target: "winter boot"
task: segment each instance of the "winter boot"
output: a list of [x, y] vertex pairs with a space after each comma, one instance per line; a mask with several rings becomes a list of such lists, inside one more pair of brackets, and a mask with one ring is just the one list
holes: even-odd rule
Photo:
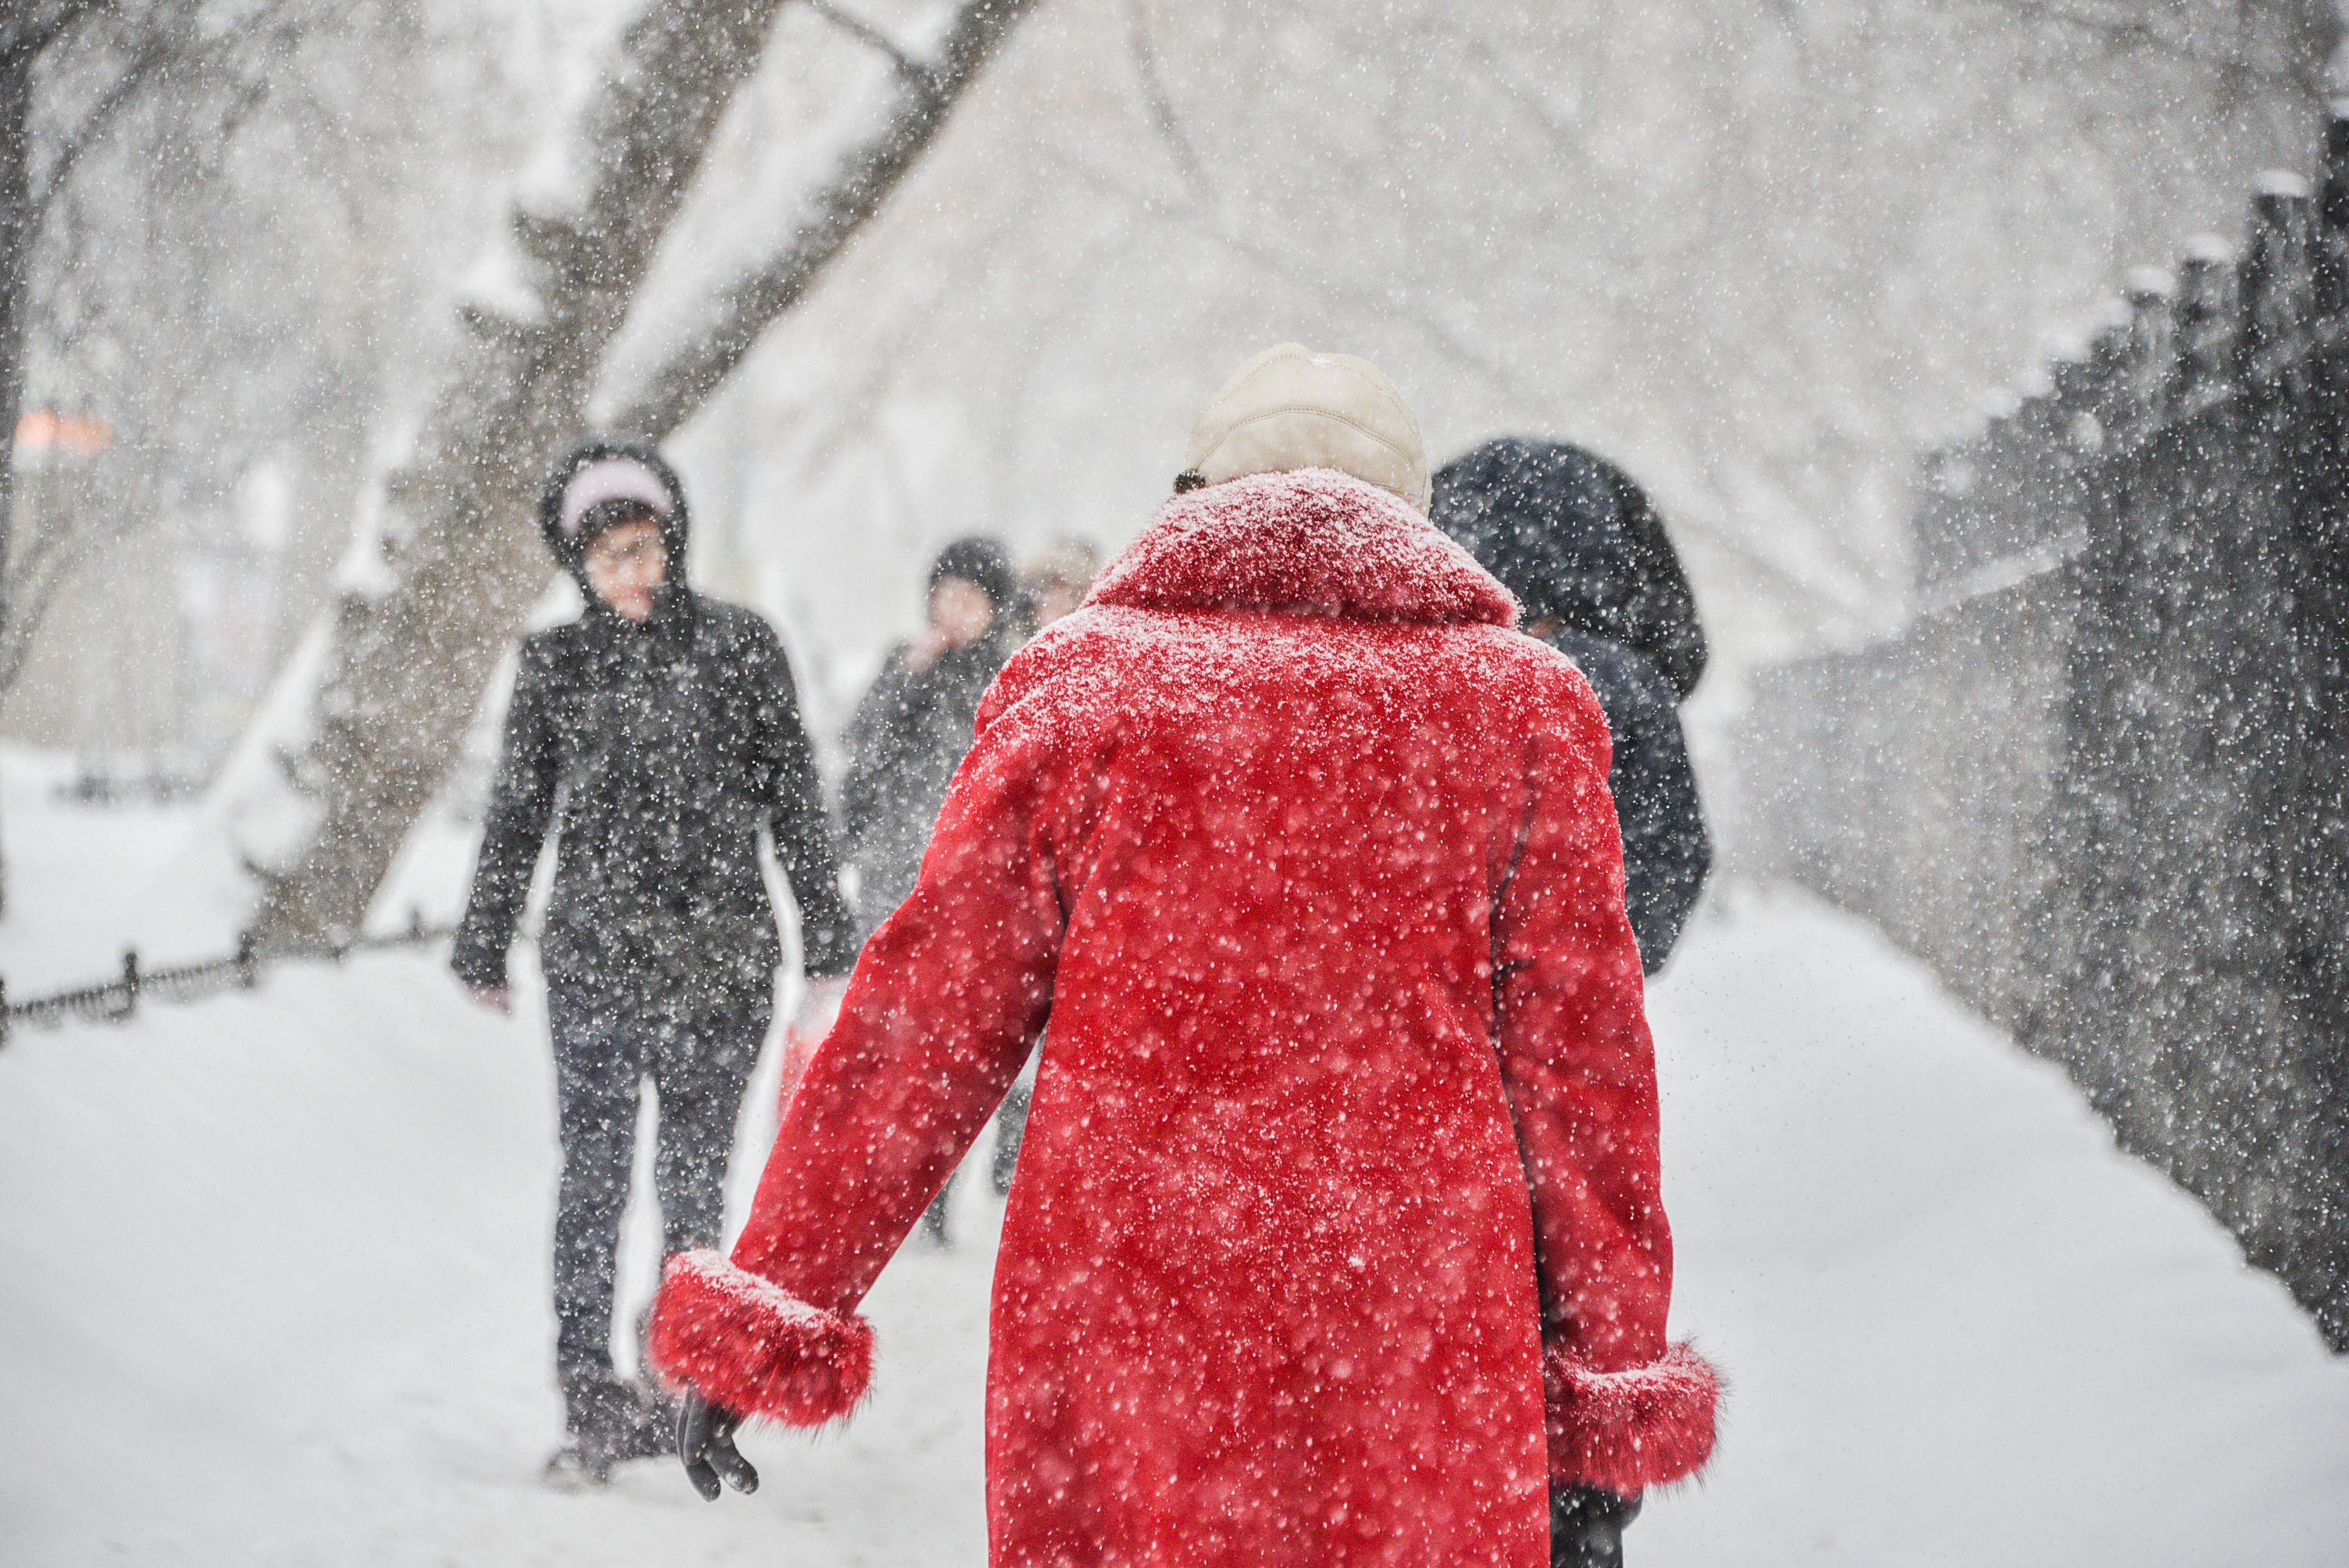
[[603, 1486], [619, 1462], [630, 1460], [660, 1457], [674, 1452], [674, 1429], [661, 1408], [607, 1370], [565, 1375], [562, 1380], [566, 1413], [567, 1443], [549, 1459], [544, 1473], [548, 1483], [568, 1491]]
[[1641, 1511], [1639, 1498], [1625, 1499], [1599, 1489], [1569, 1486], [1557, 1488], [1552, 1494], [1552, 1568], [1622, 1568], [1622, 1531]]

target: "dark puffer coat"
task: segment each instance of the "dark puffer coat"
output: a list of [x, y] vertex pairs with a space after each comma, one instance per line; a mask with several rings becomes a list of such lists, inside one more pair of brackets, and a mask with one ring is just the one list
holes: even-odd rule
[[[771, 627], [754, 613], [695, 593], [682, 582], [687, 515], [676, 477], [648, 450], [614, 446], [586, 449], [555, 478], [555, 497], [580, 462], [618, 454], [636, 458], [659, 476], [676, 500], [664, 527], [671, 573], [648, 622], [634, 624], [595, 601], [578, 620], [533, 635], [523, 645], [470, 906], [456, 940], [451, 966], [469, 985], [504, 985], [507, 954], [549, 828], [561, 837], [541, 956], [550, 982], [615, 991], [650, 1005], [714, 1002], [769, 986], [781, 954], [775, 915], [759, 865], [758, 830], [768, 828], [799, 906], [805, 968], [812, 976], [845, 974], [854, 954], [819, 780], [783, 649]], [[579, 556], [552, 528], [549, 543], [576, 574]]]
[[1570, 657], [1585, 672], [1607, 716], [1615, 743], [1609, 779], [1623, 840], [1629, 913], [1648, 974], [1661, 969], [1675, 944], [1710, 871], [1711, 847], [1677, 707], [1701, 675], [1708, 655], [1685, 576], [1653, 510], [1629, 477], [1592, 455], [1561, 443], [1504, 438], [1476, 448], [1436, 474], [1433, 519], [1518, 597], [1528, 630]]
[[844, 737], [848, 758], [842, 790], [842, 836], [844, 859], [857, 869], [856, 924], [860, 942], [890, 915], [911, 892], [953, 775], [973, 745], [976, 717], [989, 685], [1020, 644], [1016, 583], [999, 552], [984, 542], [965, 540], [943, 553], [931, 574], [933, 585], [945, 575], [962, 576], [985, 591], [995, 609], [995, 624], [980, 640], [942, 655], [923, 670], [911, 668], [905, 645], [894, 650], [854, 713]]

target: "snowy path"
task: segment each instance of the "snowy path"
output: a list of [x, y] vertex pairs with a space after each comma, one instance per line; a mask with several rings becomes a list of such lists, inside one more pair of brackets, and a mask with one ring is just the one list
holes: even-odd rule
[[[876, 1398], [847, 1432], [753, 1439], [769, 1483], [756, 1498], [705, 1507], [666, 1465], [635, 1471], [601, 1497], [550, 1494], [533, 1478], [556, 1426], [541, 1282], [553, 1161], [547, 1075], [535, 1017], [504, 1023], [465, 1008], [429, 959], [403, 955], [279, 975], [260, 994], [151, 1012], [127, 1027], [24, 1035], [0, 1055], [0, 1564], [622, 1563], [978, 1564], [983, 1559], [978, 1426], [988, 1249], [901, 1257], [870, 1303], [883, 1345]], [[1666, 1087], [1668, 1185], [1682, 1254], [1679, 1313], [1734, 1380], [1721, 1455], [1705, 1484], [1654, 1500], [1630, 1539], [1633, 1564], [2332, 1564], [2349, 1557], [2349, 1377], [2271, 1280], [2240, 1268], [2227, 1237], [2159, 1177], [2118, 1155], [2057, 1074], [2013, 1052], [1861, 926], [1789, 897], [1708, 915], [1654, 1005]], [[994, 1210], [979, 1181], [964, 1183], [960, 1218], [976, 1239]]]

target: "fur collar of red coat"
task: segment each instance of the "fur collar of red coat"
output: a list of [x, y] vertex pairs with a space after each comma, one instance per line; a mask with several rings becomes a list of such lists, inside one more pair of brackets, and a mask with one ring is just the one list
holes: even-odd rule
[[1389, 492], [1330, 469], [1253, 475], [1175, 497], [1097, 583], [1089, 603], [1157, 610], [1244, 608], [1315, 614], [1356, 620], [1516, 625], [1518, 606], [1503, 586], [1409, 504]]

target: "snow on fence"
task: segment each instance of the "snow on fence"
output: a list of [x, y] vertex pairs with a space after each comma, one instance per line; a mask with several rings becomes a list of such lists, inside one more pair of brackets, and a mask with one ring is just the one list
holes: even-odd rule
[[2199, 1196], [2311, 1312], [2334, 1349], [2349, 1351], [2349, 109], [2330, 125], [2321, 191], [2286, 176], [2263, 181], [2242, 253], [2200, 243], [2174, 276], [2140, 274], [2106, 329], [1975, 437], [1923, 460], [1916, 494], [1917, 614], [1897, 638], [1765, 672], [1741, 743], [1747, 835], [1763, 871], [1798, 881], [1873, 919], [2027, 1047], [2063, 1063], [2131, 1149]]
[[288, 958], [326, 958], [339, 964], [352, 953], [422, 945], [450, 934], [450, 928], [428, 924], [419, 910], [412, 910], [406, 928], [394, 934], [338, 935], [312, 948], [262, 948], [250, 931], [241, 934], [233, 954], [161, 968], [145, 968], [136, 949], [126, 950], [119, 973], [109, 980], [20, 1001], [8, 1000], [5, 981], [0, 981], [0, 1048], [23, 1024], [54, 1026], [73, 1018], [87, 1022], [119, 1022], [133, 1016], [142, 998], [156, 997], [184, 1003], [231, 989], [254, 987], [265, 963]]

